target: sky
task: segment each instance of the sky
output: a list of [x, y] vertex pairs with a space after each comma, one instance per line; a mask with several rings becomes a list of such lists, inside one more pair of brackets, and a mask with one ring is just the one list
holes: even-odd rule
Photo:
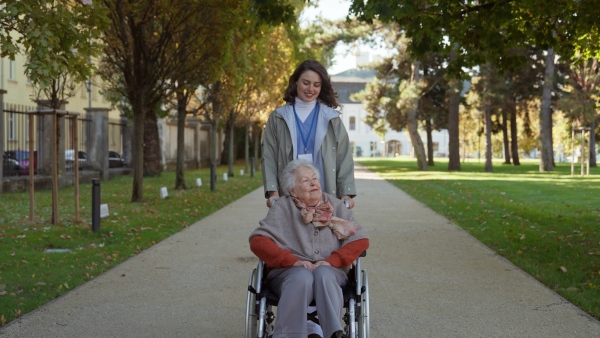
[[[320, 16], [326, 19], [334, 20], [346, 18], [348, 11], [351, 4], [351, 0], [318, 0], [318, 7], [307, 7], [301, 17], [301, 25], [307, 24], [311, 19]], [[361, 46], [359, 50], [352, 49], [347, 45], [340, 43], [339, 42], [335, 50], [334, 64], [328, 69], [329, 75], [334, 75], [349, 69], [356, 68], [356, 56], [353, 54], [360, 51], [371, 53], [371, 57], [379, 55], [385, 55], [390, 53], [382, 49], [377, 49], [367, 46]]]

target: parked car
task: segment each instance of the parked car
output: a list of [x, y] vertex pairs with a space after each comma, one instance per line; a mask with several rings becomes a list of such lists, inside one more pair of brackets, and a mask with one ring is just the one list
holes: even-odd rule
[[120, 154], [118, 152], [111, 150], [109, 150], [109, 168], [120, 168], [125, 166], [124, 161]]
[[[68, 149], [70, 150], [65, 150], [65, 168], [69, 170], [73, 170], [74, 166], [74, 150], [72, 149]], [[87, 154], [83, 151], [78, 151], [79, 170], [87, 169], [88, 167], [88, 159]]]
[[[9, 158], [17, 161], [21, 169], [20, 175], [29, 175], [30, 156], [30, 152], [27, 150], [9, 150], [4, 152], [4, 155]], [[34, 172], [37, 172], [37, 151], [34, 151]]]
[[5, 154], [3, 154], [3, 176], [16, 176], [21, 174], [22, 173], [22, 169], [20, 166], [18, 161], [9, 157]]

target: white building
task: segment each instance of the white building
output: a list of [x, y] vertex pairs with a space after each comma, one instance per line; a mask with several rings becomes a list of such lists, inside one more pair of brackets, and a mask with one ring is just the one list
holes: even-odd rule
[[[352, 145], [355, 157], [390, 157], [404, 155], [412, 156], [414, 152], [410, 138], [407, 131], [403, 131], [399, 132], [388, 129], [384, 139], [380, 139], [373, 131], [371, 127], [364, 122], [367, 115], [364, 105], [360, 102], [351, 100], [349, 96], [364, 89], [367, 83], [371, 82], [375, 78], [376, 72], [372, 70], [362, 70], [352, 69], [331, 76], [332, 84], [339, 96], [338, 101], [342, 106], [342, 118], [348, 132], [350, 141]], [[441, 131], [434, 131], [432, 136], [434, 149], [434, 156], [447, 156], [448, 152], [448, 134], [446, 129]], [[419, 132], [423, 142], [426, 146], [427, 139], [425, 130]]]

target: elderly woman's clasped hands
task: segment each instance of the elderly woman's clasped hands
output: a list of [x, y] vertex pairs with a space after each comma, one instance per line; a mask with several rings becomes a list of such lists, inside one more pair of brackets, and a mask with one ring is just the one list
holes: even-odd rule
[[331, 266], [331, 264], [325, 261], [319, 261], [313, 264], [312, 262], [308, 261], [299, 261], [293, 264], [293, 266], [303, 267], [306, 268], [312, 272], [315, 269], [319, 266]]

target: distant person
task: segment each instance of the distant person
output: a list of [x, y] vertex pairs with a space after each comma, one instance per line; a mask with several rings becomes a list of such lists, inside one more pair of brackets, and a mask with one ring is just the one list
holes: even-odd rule
[[280, 174], [288, 163], [296, 159], [304, 159], [314, 164], [318, 171], [323, 191], [347, 202], [350, 208], [354, 207], [353, 198], [356, 194], [354, 175], [354, 164], [348, 135], [339, 113], [336, 109], [340, 107], [336, 100], [337, 94], [332, 87], [330, 78], [324, 66], [316, 60], [306, 60], [299, 65], [291, 76], [284, 97], [286, 104], [276, 109], [269, 116], [264, 133], [262, 146], [263, 150], [262, 169], [265, 195], [267, 206], [272, 207], [272, 202], [284, 194], [281, 187]]

